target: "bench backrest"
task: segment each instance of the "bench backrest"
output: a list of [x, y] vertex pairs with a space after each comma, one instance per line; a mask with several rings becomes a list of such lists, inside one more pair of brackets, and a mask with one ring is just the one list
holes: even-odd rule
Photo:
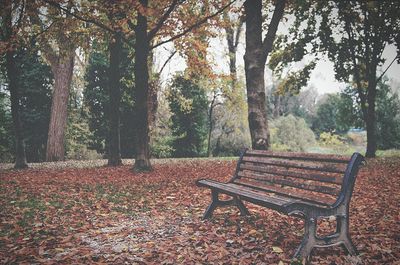
[[360, 163], [365, 159], [358, 153], [354, 153], [352, 157], [322, 154], [298, 153], [294, 153], [254, 150], [246, 150], [240, 157], [235, 174], [231, 182], [265, 192], [265, 191], [301, 199], [314, 203], [326, 205], [330, 205], [349, 202]]

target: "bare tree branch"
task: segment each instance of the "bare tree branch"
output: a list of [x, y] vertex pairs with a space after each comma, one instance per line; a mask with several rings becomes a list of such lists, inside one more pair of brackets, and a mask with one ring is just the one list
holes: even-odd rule
[[236, 49], [239, 43], [239, 40], [241, 32], [243, 28], [243, 25], [245, 21], [245, 17], [243, 14], [239, 19], [239, 23], [236, 28], [236, 34], [234, 44], [235, 49]]
[[[52, 67], [57, 64], [58, 60], [58, 57], [56, 53], [49, 43], [45, 41], [41, 43], [41, 46], [45, 49], [42, 49], [44, 58], [48, 61], [51, 67]], [[39, 17], [38, 13], [34, 12], [32, 16], [31, 15], [32, 22], [39, 26], [41, 30], [40, 31], [35, 37], [36, 37], [42, 34], [50, 29], [54, 22], [53, 22], [46, 28], [44, 28], [43, 24]]]
[[[83, 17], [83, 16], [70, 11], [69, 9], [63, 7], [59, 4], [50, 0], [40, 0], [42, 1], [54, 7], [55, 7], [69, 15], [70, 15], [81, 21], [89, 23], [94, 25], [104, 30], [114, 34], [118, 33], [118, 31], [113, 29], [110, 27], [94, 19], [88, 18]], [[129, 40], [125, 38], [126, 37], [122, 35], [122, 38], [124, 42], [130, 46], [134, 46], [129, 42]]]
[[174, 50], [167, 59], [162, 66], [159, 71], [158, 74], [160, 76], [162, 72], [168, 63], [177, 52], [178, 51]]
[[376, 80], [376, 83], [378, 83], [382, 78], [388, 70], [396, 60], [397, 59], [400, 57], [397, 55], [395, 57], [389, 65], [383, 72]]
[[[205, 17], [194, 24], [188, 27], [187, 29], [180, 33], [166, 40], [160, 42], [149, 48], [152, 49], [153, 49], [162, 45], [168, 43], [177, 39], [185, 35], [194, 29], [200, 26], [209, 20], [209, 19], [219, 15], [220, 14], [227, 8], [235, 2], [237, 0], [233, 0], [213, 14]], [[286, 0], [282, 0], [284, 1]]]
[[275, 36], [278, 28], [278, 26], [283, 15], [285, 6], [286, 4], [286, 0], [277, 0], [276, 2], [275, 9], [273, 15], [271, 19], [271, 23], [269, 24], [268, 31], [265, 37], [264, 38], [262, 46], [263, 46], [263, 50], [264, 56], [267, 56], [272, 49], [274, 39], [273, 36]]
[[173, 0], [171, 4], [168, 9], [160, 19], [156, 25], [148, 34], [148, 39], [151, 40], [161, 28], [166, 20], [170, 15], [173, 11], [177, 5], [178, 4], [178, 0]]
[[22, 2], [21, 7], [21, 9], [18, 20], [17, 19], [16, 27], [19, 28], [21, 26], [22, 22], [25, 12], [25, 2]]

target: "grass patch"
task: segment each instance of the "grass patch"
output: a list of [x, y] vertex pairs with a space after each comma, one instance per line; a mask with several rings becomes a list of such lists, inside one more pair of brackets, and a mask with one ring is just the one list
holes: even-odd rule
[[377, 156], [380, 157], [400, 157], [400, 150], [398, 149], [391, 149], [387, 150], [378, 150], [376, 153]]

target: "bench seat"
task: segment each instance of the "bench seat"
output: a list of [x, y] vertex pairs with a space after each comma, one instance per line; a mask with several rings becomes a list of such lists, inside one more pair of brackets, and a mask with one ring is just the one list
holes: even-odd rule
[[[341, 244], [352, 255], [356, 255], [357, 251], [350, 238], [349, 231], [349, 207], [356, 178], [359, 168], [365, 160], [359, 153], [355, 153], [350, 157], [334, 155], [280, 152], [253, 150], [246, 150], [239, 158], [234, 175], [228, 182], [224, 183], [209, 179], [200, 179], [195, 182], [200, 187], [205, 187], [211, 189], [211, 201], [202, 218], [207, 219], [212, 217], [213, 212], [217, 207], [234, 205], [238, 207], [242, 215], [250, 215], [243, 201], [250, 202], [289, 215], [298, 216], [305, 219], [304, 237], [293, 258], [310, 258], [311, 252], [314, 247], [327, 247]], [[336, 217], [336, 232], [323, 238], [318, 237], [316, 233], [317, 218], [327, 218], [332, 216]], [[226, 194], [232, 198], [228, 200], [221, 200], [218, 194]]]
[[242, 200], [251, 202], [258, 205], [273, 209], [282, 213], [288, 214], [289, 206], [295, 203], [301, 203], [309, 205], [314, 207], [327, 208], [330, 206], [326, 203], [316, 201], [312, 202], [310, 200], [298, 198], [297, 199], [289, 196], [279, 195], [275, 193], [271, 192], [264, 191], [254, 188], [244, 186], [233, 183], [222, 183], [212, 180], [203, 179], [198, 181], [196, 185], [218, 190], [221, 193], [226, 194], [232, 196], [239, 196]]

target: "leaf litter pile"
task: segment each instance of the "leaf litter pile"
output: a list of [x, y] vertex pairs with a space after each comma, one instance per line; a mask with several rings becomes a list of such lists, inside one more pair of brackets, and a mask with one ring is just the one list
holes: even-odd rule
[[[202, 221], [201, 217], [210, 200], [209, 190], [194, 186], [197, 178], [211, 178], [221, 181], [228, 181], [235, 168], [235, 161], [203, 160], [183, 160], [178, 163], [156, 163], [152, 173], [133, 173], [130, 165], [116, 168], [100, 167], [95, 168], [31, 169], [21, 171], [9, 170], [0, 171], [0, 264], [69, 264], [73, 263], [142, 264], [291, 264], [291, 257], [302, 239], [303, 221], [298, 218], [285, 216], [271, 210], [246, 203], [252, 215], [248, 217], [239, 216], [237, 208], [229, 207], [215, 210], [212, 220]], [[400, 264], [400, 158], [368, 160], [368, 166], [362, 169], [358, 177], [350, 209], [350, 229], [352, 238], [360, 253], [359, 257], [350, 257], [339, 247], [313, 250], [312, 264]], [[333, 220], [319, 220], [319, 233], [329, 233], [333, 228]]]

